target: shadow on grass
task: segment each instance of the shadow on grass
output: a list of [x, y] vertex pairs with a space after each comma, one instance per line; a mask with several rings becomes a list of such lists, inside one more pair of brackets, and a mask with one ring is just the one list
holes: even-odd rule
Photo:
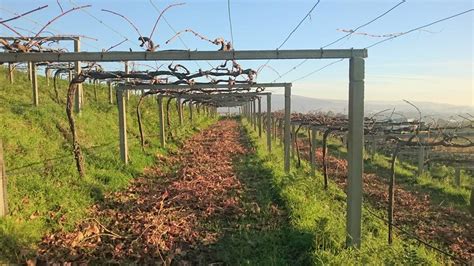
[[287, 208], [280, 196], [279, 188], [272, 183], [273, 175], [272, 169], [267, 168], [254, 152], [254, 145], [249, 138], [245, 129], [241, 129], [241, 142], [251, 151], [245, 155], [234, 159], [234, 168], [244, 188], [244, 194], [240, 197], [244, 207], [244, 213], [238, 219], [214, 221], [217, 228], [223, 232], [222, 237], [215, 243], [209, 246], [206, 262], [221, 262], [232, 265], [248, 264], [255, 265], [306, 265], [311, 264], [311, 251], [313, 250], [314, 234], [294, 229], [289, 222]]

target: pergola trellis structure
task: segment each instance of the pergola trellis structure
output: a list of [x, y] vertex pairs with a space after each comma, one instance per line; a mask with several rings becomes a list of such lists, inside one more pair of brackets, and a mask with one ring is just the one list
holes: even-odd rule
[[[107, 52], [71, 52], [25, 53], [0, 53], [0, 62], [5, 63], [32, 62], [96, 62], [151, 61], [185, 61], [208, 60], [267, 60], [296, 59], [350, 59], [349, 66], [349, 106], [348, 143], [348, 175], [346, 231], [347, 235], [346, 242], [347, 246], [360, 246], [361, 238], [362, 182], [363, 167], [364, 125], [364, 89], [365, 63], [364, 59], [368, 54], [366, 49], [310, 49], [308, 50], [252, 50], [238, 51], [234, 50], [228, 51], [201, 51], [179, 50], [136, 52], [121, 51]], [[290, 138], [291, 86], [285, 86], [285, 106], [289, 107], [285, 111], [284, 135], [286, 140]], [[290, 157], [290, 143], [285, 141], [284, 146], [285, 159]], [[285, 161], [285, 171], [289, 173], [290, 167], [289, 161]]]
[[[11, 63], [22, 62], [28, 62], [28, 73], [31, 78], [32, 83], [33, 99], [33, 104], [38, 107], [39, 103], [39, 97], [37, 77], [37, 68], [36, 63], [43, 62], [59, 62], [54, 60], [18, 60], [13, 61], [0, 61], [3, 62], [9, 62], [8, 69], [9, 67], [9, 76], [10, 82], [13, 82], [13, 68]], [[72, 36], [47, 36], [25, 37], [0, 37], [0, 39], [7, 41], [14, 41], [18, 40], [31, 41], [42, 41], [51, 42], [68, 41], [72, 41], [74, 46], [74, 52], [79, 54], [81, 47], [80, 36], [70, 35]], [[80, 112], [83, 103], [82, 100], [83, 95], [82, 92], [82, 85], [80, 83], [76, 93], [75, 102], [75, 111]], [[81, 71], [81, 60], [70, 60], [69, 62], [74, 62], [74, 70], [77, 76]], [[49, 52], [39, 53], [37, 54], [44, 54]], [[31, 53], [22, 53], [25, 54], [33, 54]], [[18, 54], [16, 53], [9, 53], [12, 54]]]
[[[164, 129], [163, 108], [161, 98], [167, 96], [173, 96], [179, 101], [182, 99], [191, 103], [197, 103], [215, 107], [241, 107], [246, 105], [255, 100], [258, 100], [259, 106], [258, 116], [256, 111], [252, 112], [252, 117], [261, 117], [260, 97], [266, 96], [267, 104], [267, 115], [271, 116], [271, 92], [251, 92], [250, 90], [254, 89], [258, 90], [267, 88], [280, 88], [291, 89], [291, 83], [255, 83], [251, 84], [206, 84], [184, 85], [156, 84], [142, 84], [138, 85], [126, 84], [118, 84], [116, 88], [119, 102], [119, 115], [123, 114], [125, 109], [125, 102], [120, 100], [124, 91], [153, 91], [165, 94], [158, 96], [158, 106], [160, 122], [160, 140], [163, 147], [166, 139]], [[121, 144], [120, 148], [122, 160], [126, 163], [128, 152], [126, 144], [121, 142], [127, 140], [126, 133], [125, 118], [119, 117], [120, 125], [120, 136]], [[266, 125], [268, 150], [271, 151], [271, 120], [269, 116]], [[285, 110], [288, 110], [285, 117], [290, 119], [290, 102], [286, 101]], [[290, 165], [289, 149], [284, 155], [285, 161], [285, 165]], [[259, 135], [261, 136], [262, 129], [260, 122]], [[181, 118], [181, 106], [178, 110]], [[226, 92], [227, 89], [238, 90]], [[290, 143], [289, 136], [285, 142]], [[290, 96], [290, 92], [288, 92], [288, 97]]]

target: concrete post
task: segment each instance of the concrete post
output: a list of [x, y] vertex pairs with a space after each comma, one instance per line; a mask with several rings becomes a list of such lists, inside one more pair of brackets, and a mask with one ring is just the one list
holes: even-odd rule
[[1, 139], [0, 141], [0, 217], [6, 216], [8, 213], [7, 189], [7, 180], [5, 166], [3, 151], [3, 145]]
[[27, 65], [28, 80], [31, 81], [32, 81], [32, 62], [28, 62]]
[[245, 113], [245, 117], [247, 120], [248, 122], [249, 120], [249, 114], [250, 112], [249, 107], [249, 103], [247, 103], [249, 102], [245, 103], [245, 111], [246, 109]]
[[159, 95], [157, 99], [158, 107], [159, 126], [160, 134], [160, 142], [162, 147], [164, 148], [166, 144], [165, 127], [164, 111], [163, 106], [163, 98], [160, 96]]
[[[424, 170], [425, 152], [425, 146], [419, 146], [418, 149], [418, 176], [421, 176], [423, 174]], [[422, 141], [421, 138], [420, 141]]]
[[[75, 102], [74, 109], [77, 114], [80, 114], [83, 106], [83, 88], [82, 84], [78, 84], [77, 91], [76, 89]], [[75, 61], [74, 63], [74, 67], [76, 75], [77, 76], [81, 74], [81, 62], [79, 61]], [[74, 51], [76, 52], [80, 52], [80, 39], [78, 36], [78, 38], [74, 40]]]
[[116, 91], [117, 97], [117, 101], [119, 120], [119, 128], [120, 150], [120, 157], [122, 161], [125, 165], [128, 164], [128, 141], [127, 134], [126, 111], [126, 105], [124, 95], [124, 91], [120, 89]]
[[50, 69], [46, 69], [45, 72], [46, 85], [49, 87], [49, 84], [51, 71]]
[[72, 72], [71, 67], [72, 69], [72, 64], [70, 63], [68, 63], [69, 70], [68, 73], [68, 82], [71, 82], [72, 78]]
[[245, 106], [245, 117], [248, 121], [249, 119], [249, 115], [250, 111], [249, 108], [249, 104], [247, 101], [244, 106]]
[[254, 129], [256, 133], [258, 130], [258, 112], [257, 99], [254, 99], [253, 101], [254, 117], [253, 115], [254, 125]]
[[251, 100], [248, 104], [249, 111], [249, 115], [248, 119], [249, 119], [251, 125], [253, 126], [253, 105]]
[[36, 63], [31, 63], [30, 61], [31, 76], [33, 95], [33, 102], [34, 106], [38, 106], [39, 104], [39, 94], [38, 87], [37, 72], [37, 68]]
[[[129, 68], [128, 61], [125, 61], [124, 64], [124, 68], [125, 74], [129, 74]], [[128, 101], [130, 97], [130, 93], [127, 89], [126, 97], [127, 101]], [[129, 82], [129, 80], [127, 77], [126, 82]]]
[[276, 140], [277, 131], [277, 127], [275, 117], [274, 118], [271, 114], [271, 118], [272, 122], [271, 120], [272, 125], [272, 129], [273, 139]]
[[347, 210], [346, 233], [347, 231], [346, 244], [347, 247], [360, 247], [361, 243], [362, 195], [363, 156], [364, 134], [363, 121], [364, 123], [364, 90], [365, 66], [363, 58], [353, 57], [350, 59], [349, 74], [349, 115], [348, 148], [347, 159], [348, 157], [348, 173], [347, 196]]
[[191, 102], [188, 102], [189, 108], [189, 118], [191, 125], [193, 122], [193, 107]]
[[112, 86], [112, 82], [108, 81], [108, 90], [109, 100], [109, 104], [113, 104], [113, 93]]
[[285, 101], [284, 118], [284, 169], [286, 173], [289, 173], [290, 169], [290, 134], [291, 112], [291, 85], [287, 85], [286, 87], [285, 85], [285, 92], [284, 97]]
[[254, 120], [253, 117], [254, 113], [253, 104], [251, 100], [249, 103], [249, 119], [251, 123], [252, 127], [253, 125]]
[[261, 103], [261, 98], [259, 97], [257, 98], [258, 110], [257, 116], [258, 130], [259, 138], [263, 137], [262, 136], [262, 120]]
[[266, 124], [267, 130], [266, 128], [267, 144], [268, 152], [270, 153], [272, 150], [271, 144], [272, 140], [271, 138], [272, 130], [272, 124], [271, 105], [271, 95], [272, 94], [268, 93], [266, 98], [267, 110], [267, 119]]
[[251, 101], [247, 103], [248, 113], [248, 119], [251, 125], [253, 125], [252, 114], [252, 105]]
[[177, 106], [179, 121], [179, 122], [180, 127], [183, 123], [183, 111], [182, 109], [181, 98], [179, 97], [176, 98]]
[[12, 63], [8, 63], [8, 72], [9, 80], [10, 84], [13, 84], [14, 82], [14, 70], [13, 65]]
[[97, 88], [98, 80], [94, 80], [93, 83], [93, 85], [94, 99], [97, 103], [98, 99], [97, 92]]

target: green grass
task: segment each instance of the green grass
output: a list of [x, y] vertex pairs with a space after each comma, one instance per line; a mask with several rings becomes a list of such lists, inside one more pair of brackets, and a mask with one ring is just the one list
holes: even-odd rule
[[[302, 259], [295, 263], [289, 262], [289, 264], [311, 264], [320, 265], [329, 264], [333, 265], [362, 264], [378, 265], [383, 264], [393, 265], [416, 264], [443, 264], [448, 262], [436, 253], [419, 245], [418, 243], [396, 236], [392, 245], [387, 245], [387, 227], [384, 222], [369, 214], [368, 210], [374, 213], [382, 214], [371, 208], [368, 204], [364, 204], [363, 214], [362, 245], [360, 249], [345, 249], [345, 227], [346, 197], [344, 192], [334, 183], [330, 183], [328, 190], [324, 190], [321, 173], [317, 173], [316, 177], [311, 177], [309, 165], [303, 161], [300, 168], [295, 168], [295, 161], [292, 161], [292, 171], [286, 175], [283, 168], [283, 154], [282, 147], [273, 141], [273, 151], [270, 155], [266, 150], [266, 141], [264, 137], [260, 139], [244, 120], [245, 125], [256, 148], [256, 156], [265, 171], [270, 171], [270, 187], [277, 192], [279, 197], [284, 204], [289, 216], [289, 224], [291, 231], [304, 235], [301, 239], [303, 252], [297, 256]], [[267, 263], [261, 264], [273, 264], [269, 257]], [[287, 245], [291, 247], [291, 240]]]
[[[233, 165], [239, 179], [243, 187], [244, 193], [239, 197], [245, 211], [238, 219], [212, 221], [207, 226], [218, 231], [222, 234], [218, 241], [210, 246], [210, 258], [208, 262], [222, 262], [227, 265], [302, 265], [310, 263], [309, 251], [312, 245], [312, 238], [307, 232], [296, 230], [289, 222], [285, 213], [285, 204], [280, 195], [279, 187], [274, 185], [272, 169], [266, 166], [264, 160], [255, 153], [249, 151], [246, 155], [235, 157]], [[249, 139], [248, 133], [243, 126], [241, 133], [241, 138], [252, 151], [255, 146], [254, 140]]]
[[[435, 205], [450, 206], [468, 212], [470, 203], [470, 193], [471, 191], [470, 184], [472, 177], [466, 171], [461, 171], [461, 187], [454, 186], [454, 168], [444, 166], [440, 167], [446, 172], [443, 177], [434, 177], [435, 173], [439, 169], [433, 168], [426, 171], [419, 177], [417, 173], [417, 168], [409, 162], [398, 160], [395, 168], [397, 184], [402, 186], [405, 190], [421, 192], [430, 195], [431, 203]], [[390, 176], [390, 157], [380, 154], [375, 154], [372, 159], [366, 161], [365, 167], [366, 171], [375, 173], [386, 179]]]
[[[104, 85], [97, 88], [98, 102], [94, 98], [92, 85], [85, 84], [85, 107], [83, 113], [76, 118], [80, 145], [84, 148], [86, 167], [86, 176], [81, 179], [77, 173], [72, 154], [69, 131], [65, 109], [65, 104], [59, 105], [52, 100], [53, 90], [52, 84], [47, 87], [45, 78], [39, 77], [39, 98], [40, 106], [36, 108], [32, 106], [31, 87], [26, 75], [20, 72], [15, 72], [15, 81], [13, 85], [9, 84], [6, 71], [2, 68], [0, 72], [0, 138], [3, 142], [8, 180], [8, 199], [10, 215], [0, 219], [0, 262], [13, 261], [20, 262], [31, 253], [43, 235], [57, 229], [71, 229], [77, 221], [86, 217], [88, 207], [102, 199], [104, 194], [126, 187], [133, 178], [141, 173], [144, 168], [155, 163], [155, 153], [165, 154], [177, 149], [182, 141], [201, 128], [210, 124], [215, 120], [194, 114], [195, 124], [191, 126], [187, 119], [187, 107], [184, 112], [185, 122], [183, 126], [178, 125], [177, 116], [174, 103], [172, 110], [172, 126], [175, 137], [164, 150], [159, 144], [156, 100], [149, 98], [144, 103], [142, 109], [147, 146], [144, 153], [141, 149], [137, 136], [139, 136], [135, 112], [138, 97], [132, 96], [127, 106], [130, 162], [126, 167], [119, 159], [117, 106], [108, 104], [108, 90]], [[67, 87], [66, 81], [61, 81], [60, 96], [65, 99]]]
[[[419, 177], [417, 173], [417, 166], [411, 161], [398, 159], [395, 166], [396, 180], [396, 184], [409, 191], [415, 191], [425, 193], [430, 195], [431, 203], [436, 206], [440, 205], [453, 207], [466, 212], [469, 212], [471, 186], [472, 176], [466, 171], [461, 171], [461, 187], [456, 187], [454, 183], [454, 168], [442, 165], [428, 169]], [[364, 171], [368, 173], [374, 173], [388, 181], [390, 174], [390, 157], [379, 153], [371, 156], [366, 152], [365, 157]], [[331, 136], [328, 140], [329, 155], [345, 159], [347, 150], [339, 139]], [[322, 136], [317, 139], [317, 147], [322, 147]]]

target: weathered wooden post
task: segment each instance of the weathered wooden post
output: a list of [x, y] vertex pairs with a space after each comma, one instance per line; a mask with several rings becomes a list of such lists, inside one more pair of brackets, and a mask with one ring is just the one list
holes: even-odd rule
[[110, 81], [107, 82], [108, 86], [108, 90], [109, 100], [109, 104], [113, 104], [113, 97], [112, 82]]
[[166, 145], [165, 126], [164, 112], [163, 105], [163, 98], [160, 96], [157, 97], [158, 109], [158, 113], [159, 121], [160, 127], [159, 125], [160, 131], [160, 142], [162, 147], [164, 148]]
[[127, 133], [126, 110], [126, 104], [124, 94], [124, 90], [122, 89], [117, 89], [116, 92], [117, 98], [117, 102], [119, 121], [119, 129], [120, 151], [120, 157], [122, 161], [125, 165], [128, 164], [128, 142]]
[[5, 165], [3, 151], [3, 147], [2, 140], [0, 140], [0, 217], [6, 216], [8, 213], [7, 189], [7, 181]]
[[346, 247], [360, 247], [361, 241], [362, 183], [363, 167], [364, 121], [364, 78], [365, 66], [364, 59], [359, 57], [353, 57], [350, 59], [349, 72], [349, 116], [348, 139], [348, 153], [347, 151], [348, 167], [347, 198]]
[[[83, 87], [82, 83], [78, 83], [76, 92], [75, 99], [74, 111], [78, 114], [80, 114], [83, 106]], [[75, 61], [74, 64], [74, 68], [76, 77], [80, 75], [81, 73], [81, 62], [79, 61]], [[80, 39], [78, 36], [74, 41], [74, 52], [80, 52]]]
[[31, 76], [33, 95], [33, 102], [34, 106], [39, 106], [39, 94], [38, 87], [37, 72], [37, 68], [36, 63], [31, 63], [30, 61]]
[[15, 83], [14, 82], [14, 68], [12, 63], [8, 63], [8, 73], [10, 85], [11, 84]]
[[312, 176], [316, 176], [316, 155], [315, 157], [316, 149], [316, 129], [313, 127], [311, 127], [311, 132], [310, 130], [311, 138], [311, 148], [310, 152], [311, 170]]
[[461, 178], [460, 167], [458, 166], [456, 166], [455, 171], [455, 184], [457, 188], [461, 187]]
[[284, 169], [286, 173], [289, 173], [290, 169], [290, 140], [291, 142], [290, 134], [291, 112], [291, 85], [289, 84], [285, 86], [285, 92], [284, 97], [285, 101], [284, 118]]
[[271, 136], [272, 132], [272, 124], [271, 105], [271, 94], [269, 93], [267, 93], [266, 101], [267, 107], [267, 117], [266, 124], [267, 130], [266, 128], [267, 144], [268, 152], [270, 153], [272, 150], [272, 146], [271, 148], [272, 142]]

